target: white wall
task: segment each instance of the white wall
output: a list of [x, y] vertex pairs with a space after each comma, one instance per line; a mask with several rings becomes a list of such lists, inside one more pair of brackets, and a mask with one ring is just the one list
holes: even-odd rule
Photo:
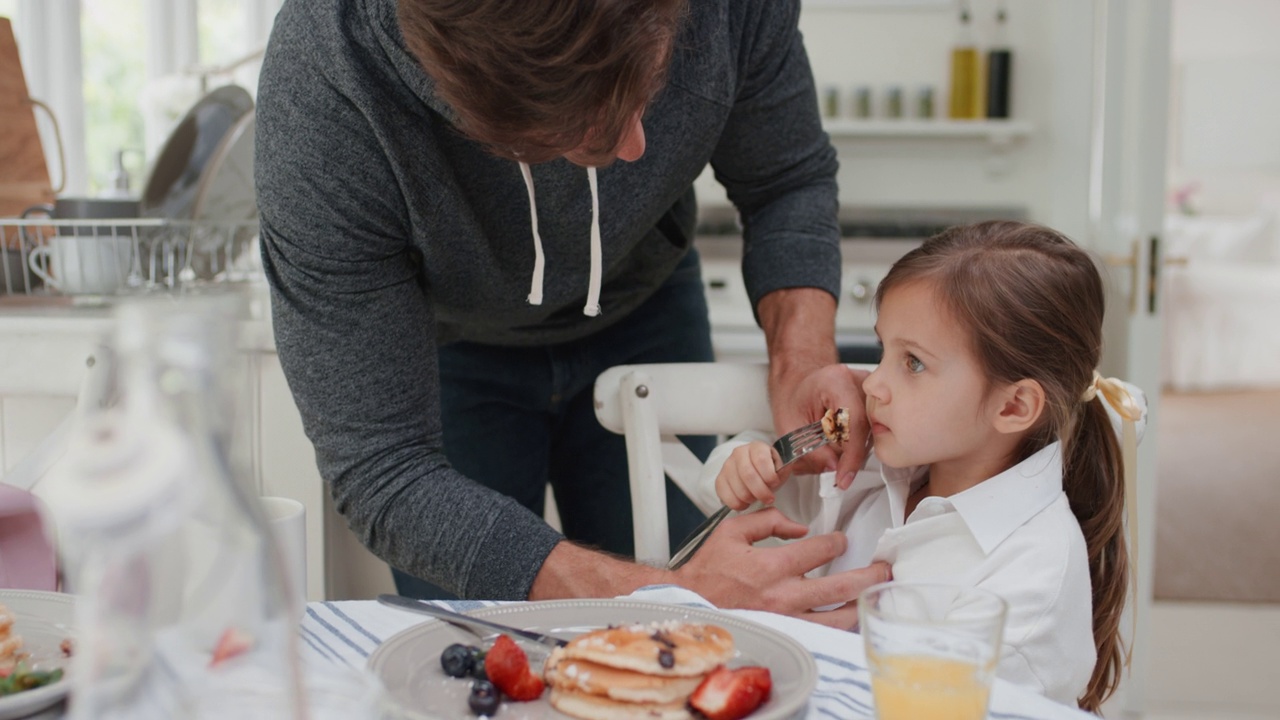
[[1262, 205], [1280, 208], [1280, 86], [1275, 79], [1280, 72], [1280, 3], [1273, 0], [1174, 0], [1172, 51], [1173, 73], [1169, 159], [1169, 176], [1171, 188], [1197, 182], [1199, 189], [1191, 198], [1192, 206], [1203, 213], [1247, 214]]

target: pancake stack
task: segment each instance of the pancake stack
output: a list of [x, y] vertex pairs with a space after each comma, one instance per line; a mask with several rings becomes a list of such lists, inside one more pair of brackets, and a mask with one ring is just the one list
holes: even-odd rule
[[687, 700], [707, 674], [730, 659], [734, 650], [733, 638], [728, 631], [717, 626], [673, 621], [606, 628], [585, 634], [552, 652], [544, 666], [545, 679], [551, 688], [550, 704], [561, 712], [585, 720], [690, 720], [694, 717], [687, 707]]

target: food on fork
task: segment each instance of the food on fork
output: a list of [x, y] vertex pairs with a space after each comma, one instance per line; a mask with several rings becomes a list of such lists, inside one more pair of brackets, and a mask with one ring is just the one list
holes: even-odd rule
[[836, 408], [826, 410], [821, 420], [823, 434], [830, 443], [837, 446], [841, 446], [848, 441], [850, 434], [849, 413], [847, 408]]

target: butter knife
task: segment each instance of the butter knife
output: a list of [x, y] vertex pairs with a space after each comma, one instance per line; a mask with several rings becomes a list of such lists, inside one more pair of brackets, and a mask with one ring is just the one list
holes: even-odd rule
[[380, 594], [377, 598], [378, 602], [388, 606], [432, 616], [469, 631], [482, 638], [487, 637], [476, 628], [504, 633], [552, 647], [560, 647], [567, 644], [567, 640], [536, 632], [504, 625], [483, 619], [459, 613], [422, 601], [393, 594]]

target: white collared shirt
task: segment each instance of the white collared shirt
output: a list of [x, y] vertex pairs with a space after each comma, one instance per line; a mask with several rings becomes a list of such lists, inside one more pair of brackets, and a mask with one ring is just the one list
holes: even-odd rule
[[[923, 481], [924, 468], [880, 470], [873, 460], [844, 493], [834, 489], [834, 472], [815, 476], [793, 476], [777, 493], [776, 506], [791, 518], [810, 524], [810, 536], [843, 528], [849, 542], [846, 553], [813, 575], [863, 567], [878, 559], [891, 563], [894, 580], [956, 583], [986, 589], [1007, 600], [1009, 608], [998, 676], [1073, 707], [1084, 692], [1097, 659], [1092, 632], [1091, 586], [1084, 537], [1062, 490], [1062, 461], [1059, 443], [1053, 443], [1006, 471], [950, 498], [927, 497], [905, 518], [906, 497]], [[744, 435], [715, 449], [702, 476], [714, 486], [715, 475], [738, 440], [755, 438]]]

